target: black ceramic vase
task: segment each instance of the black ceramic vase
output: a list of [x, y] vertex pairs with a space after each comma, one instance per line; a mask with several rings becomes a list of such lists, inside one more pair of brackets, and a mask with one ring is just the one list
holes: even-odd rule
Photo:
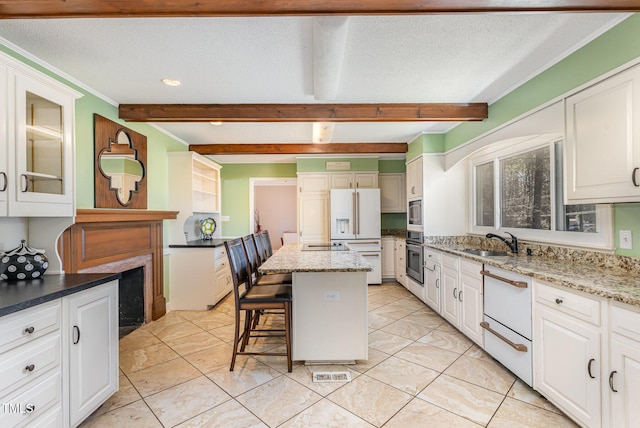
[[20, 245], [16, 248], [6, 252], [0, 253], [0, 280], [21, 280], [38, 278], [42, 276], [48, 267], [48, 262], [43, 250], [33, 249], [27, 246], [25, 240], [22, 240]]

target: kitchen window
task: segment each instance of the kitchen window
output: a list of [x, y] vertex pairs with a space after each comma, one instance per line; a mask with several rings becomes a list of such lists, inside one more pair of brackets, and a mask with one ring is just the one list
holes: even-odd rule
[[472, 233], [483, 234], [497, 230], [506, 230], [521, 238], [536, 241], [594, 247], [606, 249], [612, 248], [611, 206], [607, 205], [584, 204], [580, 205], [563, 205], [562, 141], [548, 141], [542, 142], [538, 139], [529, 142], [486, 150], [471, 159], [472, 177], [472, 212], [470, 229]]

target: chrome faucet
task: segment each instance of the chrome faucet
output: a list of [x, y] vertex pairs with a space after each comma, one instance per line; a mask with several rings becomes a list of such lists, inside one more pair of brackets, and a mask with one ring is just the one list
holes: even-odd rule
[[498, 235], [492, 233], [488, 233], [485, 238], [497, 238], [503, 241], [510, 249], [512, 253], [518, 253], [518, 242], [516, 236], [508, 232], [504, 232], [511, 236], [511, 240], [508, 240], [508, 239]]

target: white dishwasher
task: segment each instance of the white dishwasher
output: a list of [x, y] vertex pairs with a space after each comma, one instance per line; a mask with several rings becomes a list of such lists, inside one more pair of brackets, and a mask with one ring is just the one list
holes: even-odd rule
[[485, 351], [491, 355], [531, 387], [532, 385], [532, 304], [531, 277], [526, 276], [491, 266], [486, 265], [482, 273], [484, 277], [484, 319], [481, 325], [484, 330], [484, 337]]

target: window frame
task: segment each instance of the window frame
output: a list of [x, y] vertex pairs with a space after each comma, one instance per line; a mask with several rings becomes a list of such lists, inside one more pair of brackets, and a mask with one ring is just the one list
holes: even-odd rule
[[[556, 163], [555, 144], [564, 142], [562, 138], [531, 138], [514, 145], [512, 141], [493, 144], [470, 157], [468, 162], [470, 171], [469, 195], [468, 234], [484, 235], [488, 233], [509, 232], [524, 240], [536, 242], [592, 248], [604, 250], [613, 250], [613, 216], [611, 204], [596, 204], [596, 232], [592, 233], [555, 230], [558, 213], [558, 208], [556, 202]], [[519, 228], [509, 228], [501, 226], [501, 205], [500, 160], [511, 157], [546, 146], [550, 151], [550, 168], [551, 230], [539, 230]], [[477, 205], [476, 194], [476, 166], [485, 164], [493, 161], [494, 169], [493, 183], [494, 187], [494, 226], [476, 226]]]

